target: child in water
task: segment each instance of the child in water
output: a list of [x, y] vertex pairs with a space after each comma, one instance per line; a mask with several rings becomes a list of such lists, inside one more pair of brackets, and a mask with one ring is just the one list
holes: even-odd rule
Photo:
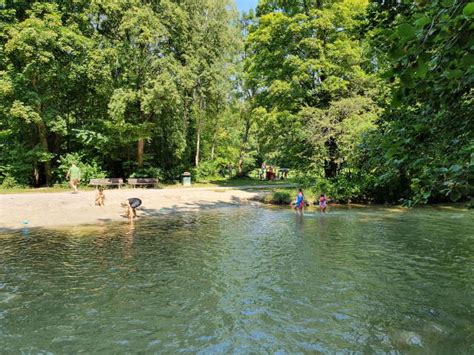
[[142, 203], [141, 199], [135, 198], [129, 198], [121, 204], [123, 208], [124, 206], [125, 208], [125, 212], [126, 216], [130, 219], [135, 218], [137, 217], [136, 212], [136, 208], [138, 208]]
[[321, 212], [326, 212], [327, 206], [327, 199], [325, 195], [323, 194], [322, 193], [319, 199], [319, 207]]
[[104, 206], [105, 196], [104, 191], [102, 187], [99, 187], [96, 196], [95, 201], [95, 205], [98, 206]]
[[298, 213], [303, 214], [305, 204], [304, 195], [301, 188], [299, 191], [296, 198], [295, 209]]

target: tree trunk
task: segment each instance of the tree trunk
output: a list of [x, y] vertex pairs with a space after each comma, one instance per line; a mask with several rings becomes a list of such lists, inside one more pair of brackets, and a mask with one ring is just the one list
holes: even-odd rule
[[326, 161], [324, 169], [326, 178], [335, 178], [337, 175], [338, 168], [338, 164], [336, 161], [336, 159], [338, 151], [338, 147], [334, 139], [331, 136], [326, 143], [326, 147], [328, 148], [329, 157]]
[[200, 124], [198, 121], [196, 136], [197, 135], [196, 140], [196, 144], [195, 163], [195, 167], [198, 167], [199, 163], [200, 155], [200, 143], [201, 129]]
[[212, 162], [214, 160], [215, 150], [216, 142], [217, 130], [217, 128], [214, 132], [212, 140], [211, 153], [211, 158]]
[[[44, 152], [49, 153], [49, 150], [47, 138], [47, 130], [45, 125], [43, 121], [39, 119], [36, 123], [36, 126], [38, 130], [39, 140], [41, 146]], [[51, 164], [50, 160], [48, 160], [44, 162], [45, 175], [46, 186], [50, 186], [52, 173], [51, 172]]]
[[145, 142], [144, 138], [139, 138], [137, 145], [137, 162], [138, 168], [143, 168], [144, 162], [144, 148]]
[[242, 138], [242, 142], [240, 148], [239, 160], [238, 167], [238, 175], [241, 176], [245, 173], [243, 168], [245, 155], [245, 149], [247, 145], [250, 131], [251, 123], [249, 118], [246, 119], [245, 125], [244, 134]]

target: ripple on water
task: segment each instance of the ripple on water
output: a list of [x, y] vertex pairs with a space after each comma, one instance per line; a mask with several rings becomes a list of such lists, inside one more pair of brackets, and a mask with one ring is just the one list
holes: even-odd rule
[[380, 208], [336, 209], [325, 215], [311, 211], [300, 219], [289, 210], [243, 207], [164, 216], [138, 222], [132, 229], [126, 222], [85, 229], [75, 228], [71, 231], [30, 230], [27, 239], [16, 233], [0, 235], [0, 342], [4, 351], [33, 353], [44, 352], [176, 352], [217, 353], [380, 352], [401, 352], [419, 349], [425, 352], [465, 352], [472, 342], [472, 279], [474, 246], [472, 242], [474, 225], [471, 213], [430, 209], [416, 210], [389, 210]]

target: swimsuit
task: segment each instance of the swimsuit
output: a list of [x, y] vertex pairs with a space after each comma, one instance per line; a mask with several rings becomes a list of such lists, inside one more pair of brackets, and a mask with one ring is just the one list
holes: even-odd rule
[[326, 198], [321, 197], [319, 201], [319, 207], [323, 208], [327, 207], [327, 202]]
[[304, 195], [302, 194], [298, 194], [297, 196], [296, 207], [301, 208], [305, 207], [304, 206]]

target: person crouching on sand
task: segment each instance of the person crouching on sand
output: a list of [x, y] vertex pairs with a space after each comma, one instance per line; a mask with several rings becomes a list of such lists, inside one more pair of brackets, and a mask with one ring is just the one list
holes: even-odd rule
[[99, 187], [95, 198], [95, 205], [98, 206], [104, 206], [105, 196], [104, 191], [102, 187]]
[[136, 212], [136, 208], [138, 208], [142, 203], [141, 199], [135, 198], [130, 198], [128, 199], [122, 203], [121, 202], [122, 207], [125, 207], [125, 212], [126, 216], [130, 219], [135, 218], [137, 217]]

